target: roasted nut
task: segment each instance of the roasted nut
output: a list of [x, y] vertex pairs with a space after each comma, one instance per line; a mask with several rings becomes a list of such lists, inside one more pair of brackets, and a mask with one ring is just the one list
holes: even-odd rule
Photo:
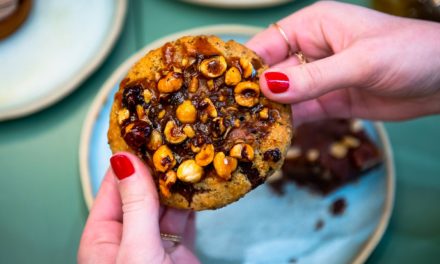
[[300, 157], [301, 155], [301, 148], [294, 146], [289, 148], [286, 154], [286, 159], [295, 159]]
[[239, 119], [235, 119], [234, 122], [234, 127], [236, 128], [240, 127], [240, 120]]
[[360, 146], [360, 140], [352, 136], [344, 136], [342, 139], [342, 144], [349, 148], [356, 148]]
[[197, 77], [195, 76], [193, 77], [192, 77], [188, 90], [189, 92], [194, 93], [198, 90], [199, 86], [199, 81]]
[[161, 110], [158, 115], [158, 118], [161, 119], [165, 116], [166, 112], [165, 110]]
[[311, 148], [313, 149], [309, 149], [306, 154], [306, 157], [309, 162], [314, 162], [318, 160], [319, 156], [320, 155], [319, 150], [315, 149]]
[[145, 118], [145, 112], [144, 108], [140, 105], [136, 105], [136, 111], [138, 118], [139, 119], [143, 119], [144, 116]]
[[153, 97], [153, 96], [150, 90], [149, 89], [145, 89], [143, 92], [144, 101], [147, 103], [150, 103]]
[[246, 82], [241, 82], [236, 86], [234, 90], [235, 96], [235, 101], [240, 105], [246, 107], [251, 107], [255, 105], [259, 102], [260, 90], [259, 85], [256, 83], [248, 81], [244, 81]]
[[215, 170], [218, 176], [226, 180], [230, 179], [231, 177], [232, 172], [236, 171], [237, 165], [237, 159], [236, 159], [232, 157], [226, 157], [224, 153], [222, 152], [218, 152], [215, 156], [213, 162]]
[[128, 109], [124, 108], [119, 110], [117, 116], [118, 114], [118, 123], [121, 124], [127, 119], [129, 118], [130, 113]]
[[226, 131], [226, 127], [224, 121], [225, 120], [221, 117], [218, 117], [213, 119], [213, 124], [212, 128], [213, 136], [216, 137], [220, 137]]
[[184, 58], [181, 60], [181, 63], [182, 67], [186, 67], [188, 64], [188, 59]]
[[345, 157], [346, 157], [348, 151], [347, 147], [344, 144], [337, 142], [330, 145], [330, 155], [335, 158], [337, 159], [341, 159]]
[[163, 78], [159, 80], [157, 88], [158, 88], [159, 92], [164, 93], [169, 93], [177, 91], [182, 87], [183, 83], [183, 79], [182, 79], [180, 74], [178, 74], [170, 72]]
[[195, 136], [195, 132], [193, 128], [189, 125], [185, 125], [183, 128], [183, 132], [189, 137], [187, 138], [193, 138]]
[[213, 118], [217, 117], [218, 113], [217, 110], [212, 102], [209, 98], [205, 98], [201, 101], [200, 105], [204, 112], [206, 112], [209, 116]]
[[210, 91], [214, 90], [215, 86], [214, 88], [214, 81], [215, 80], [211, 79], [207, 81], [207, 86]]
[[224, 57], [222, 56], [217, 56], [210, 58], [202, 61], [199, 67], [199, 71], [206, 77], [211, 78], [215, 78], [220, 76], [225, 72], [227, 67], [227, 63]]
[[165, 137], [168, 142], [174, 144], [178, 144], [184, 141], [187, 137], [187, 135], [186, 134], [182, 132], [181, 128], [178, 127], [174, 121], [168, 121], [165, 127], [164, 132]]
[[354, 133], [357, 133], [363, 130], [363, 124], [361, 120], [359, 119], [353, 119], [355, 120], [351, 120], [350, 127], [350, 131]]
[[177, 67], [173, 66], [173, 71], [177, 73], [182, 73], [182, 69]]
[[211, 144], [207, 144], [202, 147], [199, 153], [195, 156], [195, 160], [198, 165], [202, 166], [206, 166], [210, 164], [213, 161], [214, 157], [214, 146]]
[[254, 158], [254, 151], [252, 147], [248, 144], [235, 144], [230, 151], [230, 156], [239, 159], [252, 161]]
[[204, 172], [202, 167], [197, 164], [194, 160], [187, 160], [183, 162], [182, 162], [178, 168], [177, 171], [177, 175], [178, 179], [184, 182], [195, 183], [199, 181], [202, 177]]
[[225, 81], [226, 85], [231, 85], [229, 86], [236, 85], [241, 81], [241, 75], [239, 70], [235, 67], [232, 67], [226, 72], [225, 77]]
[[167, 197], [167, 198], [171, 196], [171, 194], [169, 190], [172, 185], [176, 182], [177, 176], [176, 172], [172, 170], [168, 170], [164, 176], [165, 178], [163, 179], [159, 179], [159, 187], [161, 192], [163, 196]]
[[191, 150], [195, 153], [196, 153], [200, 152], [201, 148], [197, 146], [196, 146], [193, 144], [191, 144]]
[[269, 112], [267, 107], [264, 107], [259, 113], [260, 118], [264, 120], [268, 119], [269, 115]]
[[190, 100], [186, 100], [176, 108], [176, 115], [180, 122], [181, 121], [183, 123], [194, 123], [197, 117], [197, 111], [195, 107], [191, 102]]
[[247, 59], [241, 58], [240, 59], [240, 66], [242, 67], [243, 71], [243, 77], [246, 78], [250, 77], [254, 72], [254, 69], [252, 64]]
[[150, 139], [148, 143], [147, 144], [147, 148], [151, 150], [157, 150], [163, 143], [162, 137], [160, 132], [156, 130], [153, 130], [150, 136]]
[[153, 155], [153, 163], [156, 170], [160, 172], [165, 172], [170, 169], [171, 169], [175, 166], [176, 162], [176, 161], [172, 152], [166, 145], [162, 145], [157, 149]]

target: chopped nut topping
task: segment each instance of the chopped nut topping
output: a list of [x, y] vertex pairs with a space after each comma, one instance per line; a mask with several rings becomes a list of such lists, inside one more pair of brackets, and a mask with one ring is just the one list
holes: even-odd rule
[[264, 120], [268, 119], [269, 115], [269, 112], [267, 107], [264, 107], [259, 113], [260, 118]]
[[189, 137], [187, 138], [193, 138], [195, 136], [195, 132], [193, 128], [189, 125], [185, 125], [183, 128], [183, 132]]
[[138, 118], [139, 119], [143, 119], [145, 116], [145, 112], [144, 108], [140, 105], [136, 105], [136, 111]]
[[195, 76], [193, 77], [192, 77], [189, 87], [188, 86], [188, 91], [192, 93], [194, 93], [198, 90], [199, 86], [199, 81], [197, 77]]
[[240, 58], [240, 66], [242, 67], [243, 71], [243, 77], [246, 78], [250, 77], [254, 72], [254, 69], [252, 63], [247, 60], [243, 58]]
[[129, 118], [130, 113], [128, 109], [124, 108], [118, 111], [118, 123], [121, 124], [127, 119]]
[[151, 150], [157, 150], [163, 143], [162, 137], [160, 132], [156, 130], [153, 130], [150, 136], [150, 140], [147, 145], [147, 148]]
[[178, 127], [174, 121], [168, 121], [165, 127], [164, 132], [165, 137], [168, 142], [174, 144], [178, 144], [183, 142], [187, 137], [187, 135], [182, 132], [181, 128]]
[[178, 179], [185, 182], [194, 183], [200, 181], [203, 175], [203, 168], [197, 164], [194, 160], [185, 160], [185, 161], [181, 163], [177, 170], [177, 175]]
[[200, 152], [201, 148], [197, 146], [196, 146], [193, 144], [191, 144], [191, 150], [195, 153], [196, 153]]
[[172, 185], [176, 182], [177, 178], [177, 175], [175, 171], [171, 170], [168, 170], [165, 175], [165, 179], [159, 179], [159, 187], [161, 192], [163, 196], [167, 197], [167, 198], [171, 196], [170, 190], [169, 190], [171, 185]]
[[161, 110], [158, 115], [158, 118], [161, 119], [165, 116], [166, 112], [165, 110]]
[[254, 158], [254, 151], [252, 147], [248, 144], [236, 144], [230, 151], [230, 156], [235, 158], [245, 160], [252, 161]]
[[214, 157], [214, 146], [211, 144], [207, 144], [202, 147], [199, 153], [195, 156], [195, 160], [198, 165], [202, 166], [206, 166], [210, 164], [213, 161]]
[[193, 123], [196, 121], [197, 115], [197, 111], [195, 107], [191, 102], [190, 100], [186, 100], [176, 108], [176, 115], [180, 122], [181, 121], [183, 123]]
[[147, 103], [150, 103], [153, 97], [153, 96], [150, 90], [146, 89], [143, 92], [144, 101]]
[[208, 88], [210, 91], [214, 90], [215, 86], [214, 85], [214, 80], [212, 79], [210, 80], [208, 80], [207, 83]]
[[225, 77], [225, 83], [230, 86], [237, 85], [241, 80], [241, 75], [239, 70], [235, 67], [232, 67], [226, 72]]
[[204, 107], [204, 110], [209, 116], [214, 118], [218, 116], [218, 114], [217, 110], [212, 102], [209, 98], [204, 98], [200, 104], [203, 109]]
[[315, 149], [311, 148], [313, 149], [309, 149], [306, 154], [306, 157], [309, 162], [313, 162], [317, 161], [320, 155], [319, 150]]
[[171, 169], [175, 166], [176, 162], [176, 161], [172, 152], [166, 145], [162, 145], [157, 149], [153, 155], [153, 164], [157, 171], [161, 172], [165, 172], [170, 169]]
[[251, 107], [255, 105], [259, 102], [260, 90], [259, 85], [256, 83], [248, 81], [244, 81], [246, 82], [241, 82], [236, 86], [234, 90], [235, 96], [235, 101], [240, 105], [246, 107]]
[[343, 144], [338, 142], [330, 145], [330, 155], [337, 159], [341, 159], [345, 157], [346, 157], [348, 150], [346, 146]]
[[209, 59], [206, 59], [201, 62], [199, 70], [205, 76], [209, 78], [215, 78], [220, 76], [225, 72], [227, 67], [227, 63], [224, 57], [222, 56], [216, 56]]
[[157, 88], [158, 88], [159, 92], [164, 93], [169, 93], [177, 91], [181, 88], [183, 84], [183, 80], [180, 75], [180, 74], [170, 72], [163, 78], [159, 80]]
[[236, 170], [237, 166], [237, 161], [235, 158], [231, 157], [226, 157], [224, 153], [223, 152], [219, 152], [215, 154], [214, 161], [213, 160], [214, 167], [218, 176], [228, 181], [231, 177], [232, 173]]
[[213, 126], [212, 133], [213, 131], [213, 136], [216, 137], [216, 138], [221, 136], [226, 130], [225, 124], [224, 123], [224, 119], [222, 117], [218, 117], [213, 119]]

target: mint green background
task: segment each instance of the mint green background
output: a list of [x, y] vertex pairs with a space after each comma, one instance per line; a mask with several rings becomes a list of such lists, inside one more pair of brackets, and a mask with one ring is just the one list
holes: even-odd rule
[[[81, 234], [88, 212], [83, 200], [78, 167], [78, 149], [81, 127], [89, 106], [103, 83], [116, 68], [128, 57], [149, 42], [171, 33], [195, 27], [223, 23], [237, 23], [260, 26], [265, 26], [314, 1], [298, 1], [283, 6], [258, 10], [221, 10], [195, 6], [175, 0], [137, 1], [129, 1], [126, 21], [121, 35], [110, 55], [99, 69], [74, 92], [60, 102], [45, 110], [24, 118], [0, 123], [0, 263], [76, 263], [76, 252]], [[440, 115], [407, 122], [386, 124], [395, 153], [397, 180], [396, 202], [389, 228], [378, 247], [367, 263], [440, 263]], [[367, 5], [369, 1], [346, 1]]]

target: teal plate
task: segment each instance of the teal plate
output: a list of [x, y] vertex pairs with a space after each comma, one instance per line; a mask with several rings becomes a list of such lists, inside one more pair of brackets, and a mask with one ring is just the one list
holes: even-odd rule
[[[313, 194], [290, 183], [284, 196], [278, 196], [266, 185], [262, 185], [237, 202], [218, 210], [197, 212], [197, 232], [196, 251], [203, 263], [363, 263], [378, 243], [387, 225], [392, 211], [394, 196], [394, 168], [391, 148], [384, 126], [380, 123], [363, 121], [364, 128], [384, 154], [384, 164], [373, 170], [356, 182], [348, 185], [325, 197]], [[103, 86], [93, 103], [83, 127], [79, 152], [81, 177], [85, 201], [90, 209], [108, 166], [111, 152], [107, 143], [107, 132], [112, 101], [119, 84], [133, 64], [147, 52], [183, 35], [214, 34], [225, 40], [233, 39], [242, 43], [262, 29], [237, 25], [219, 25], [200, 28], [177, 33], [151, 43], [130, 58], [116, 70]], [[329, 206], [338, 198], [344, 198], [347, 202], [347, 208], [341, 216], [335, 216], [330, 213]], [[315, 230], [318, 220], [324, 223], [322, 228]]]

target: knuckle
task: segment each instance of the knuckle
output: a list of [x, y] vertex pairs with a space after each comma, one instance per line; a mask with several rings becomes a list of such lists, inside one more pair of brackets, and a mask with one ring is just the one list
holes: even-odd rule
[[122, 210], [124, 214], [135, 212], [138, 212], [154, 206], [154, 208], [158, 207], [159, 201], [157, 196], [150, 194], [146, 193], [148, 194], [130, 194], [122, 198]]

